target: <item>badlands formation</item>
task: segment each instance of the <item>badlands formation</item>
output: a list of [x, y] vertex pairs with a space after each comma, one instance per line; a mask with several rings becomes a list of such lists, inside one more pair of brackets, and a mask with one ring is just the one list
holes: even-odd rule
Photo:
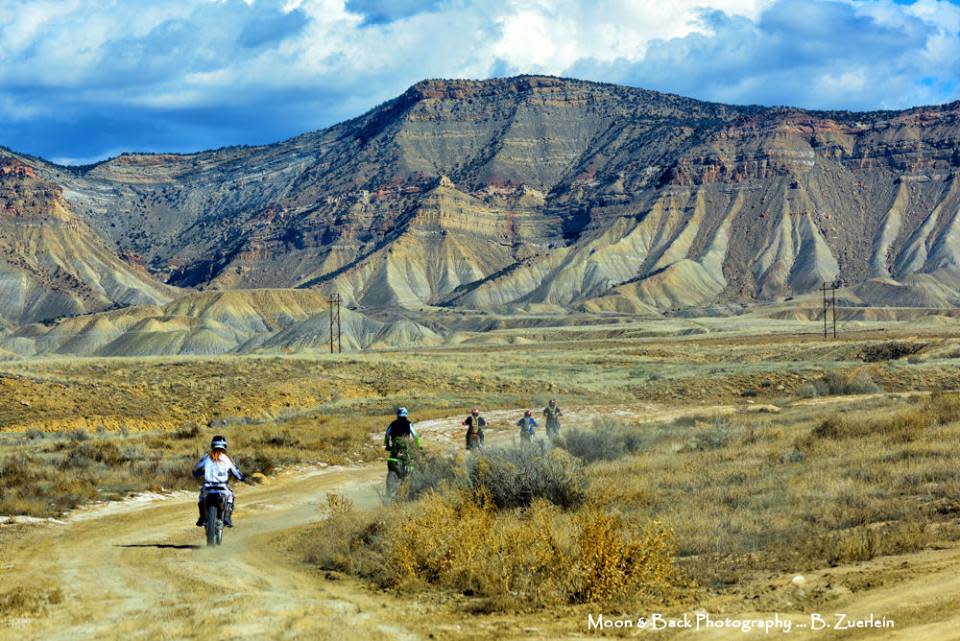
[[482, 81], [425, 81], [356, 119], [272, 145], [228, 148], [186, 155], [127, 154], [90, 166], [64, 167], [8, 150], [0, 150], [0, 356], [193, 354], [324, 349], [329, 338], [328, 296], [342, 295], [345, 349], [454, 342], [489, 329], [766, 311], [772, 316], [809, 317], [821, 283], [841, 281], [840, 302], [850, 309], [907, 308], [945, 316], [960, 300], [960, 103], [895, 112], [852, 113], [713, 104], [640, 89], [547, 77], [522, 77]]

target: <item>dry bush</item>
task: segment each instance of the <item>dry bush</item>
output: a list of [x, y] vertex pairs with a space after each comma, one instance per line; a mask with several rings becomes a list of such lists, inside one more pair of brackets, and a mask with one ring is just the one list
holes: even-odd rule
[[251, 452], [247, 451], [235, 457], [235, 461], [238, 467], [247, 475], [259, 474], [268, 475], [275, 471], [277, 467], [277, 461], [269, 454], [263, 450], [258, 449]]
[[867, 372], [861, 371], [852, 377], [839, 372], [832, 371], [826, 373], [823, 377], [814, 383], [819, 396], [874, 393], [881, 390], [873, 381]]
[[466, 491], [451, 491], [443, 493], [429, 493], [415, 503], [394, 505], [378, 513], [359, 515], [351, 508], [331, 510], [331, 514], [310, 537], [308, 559], [323, 568], [346, 571], [375, 580], [381, 585], [405, 590], [435, 588], [483, 598], [474, 607], [492, 610], [522, 610], [569, 603], [608, 603], [627, 599], [661, 601], [676, 591], [678, 574], [673, 562], [674, 547], [671, 533], [654, 522], [643, 528], [594, 508], [569, 513], [541, 499], [522, 510], [499, 511], [491, 500]]
[[822, 420], [811, 432], [805, 443], [808, 447], [823, 439], [839, 440], [877, 437], [891, 443], [905, 443], [915, 440], [925, 430], [960, 420], [960, 394], [939, 392], [933, 395], [919, 406], [909, 408], [890, 414], [883, 414], [867, 416], [850, 416], [838, 415]]
[[401, 496], [406, 499], [416, 499], [430, 491], [436, 491], [449, 487], [467, 487], [468, 483], [464, 458], [460, 455], [439, 454], [429, 450], [423, 450], [413, 449], [411, 453], [412, 468], [401, 489]]
[[44, 516], [60, 513], [97, 497], [97, 486], [95, 480], [88, 474], [83, 471], [44, 464], [39, 458], [20, 453], [5, 459], [0, 465], [0, 514], [20, 514], [32, 516]]
[[298, 448], [302, 446], [301, 440], [293, 435], [288, 429], [278, 433], [263, 435], [260, 439], [261, 445], [282, 448]]
[[672, 533], [653, 521], [642, 529], [629, 526], [621, 517], [610, 515], [599, 509], [590, 509], [577, 514], [575, 518], [574, 555], [567, 560], [575, 564], [569, 572], [574, 584], [570, 600], [576, 603], [601, 603], [620, 602], [638, 597], [664, 597], [678, 577], [673, 561], [676, 549]]
[[958, 421], [960, 421], [960, 393], [938, 390], [933, 392], [925, 404], [933, 414], [938, 425], [944, 425]]
[[447, 489], [464, 491], [473, 495], [478, 502], [488, 501], [498, 508], [528, 507], [534, 502], [541, 499], [564, 508], [576, 507], [585, 501], [588, 480], [581, 463], [562, 449], [542, 450], [531, 447], [510, 447], [485, 450], [466, 457], [436, 454], [425, 450], [412, 451], [412, 469], [401, 490], [401, 495], [407, 499], [417, 498], [428, 492]]
[[804, 399], [822, 396], [862, 394], [875, 393], [883, 390], [877, 385], [866, 371], [860, 371], [852, 376], [831, 370], [815, 381], [801, 385], [796, 392], [797, 396]]
[[919, 343], [911, 343], [896, 341], [890, 341], [883, 343], [867, 345], [862, 348], [859, 354], [859, 358], [865, 362], [878, 362], [898, 359], [916, 354], [925, 348], [927, 344]]
[[712, 423], [704, 425], [697, 425], [698, 430], [691, 434], [688, 439], [677, 447], [677, 451], [682, 453], [689, 452], [702, 452], [724, 448], [737, 436], [743, 433], [743, 427], [731, 421], [728, 417], [717, 416]]
[[171, 438], [184, 440], [197, 438], [201, 433], [200, 426], [194, 422], [183, 424], [179, 429], [170, 432]]
[[541, 452], [529, 447], [484, 450], [479, 456], [472, 456], [467, 459], [467, 481], [472, 492], [477, 496], [488, 500], [498, 508], [528, 507], [539, 498], [561, 507], [570, 508], [582, 504], [585, 500], [588, 480], [581, 463], [562, 449], [553, 449]]
[[317, 536], [312, 536], [306, 543], [306, 561], [323, 568], [368, 578], [375, 578], [381, 570], [382, 558], [377, 548], [382, 539], [384, 523], [368, 514], [355, 511], [351, 502], [340, 494], [327, 494], [327, 503], [329, 515], [325, 520]]
[[618, 421], [607, 419], [597, 419], [590, 430], [572, 428], [565, 431], [558, 445], [576, 457], [587, 463], [604, 460], [615, 460], [629, 454], [634, 454], [647, 448], [649, 439], [639, 428], [632, 428]]
[[0, 616], [35, 617], [44, 615], [48, 610], [49, 606], [61, 604], [64, 598], [62, 591], [58, 588], [47, 589], [19, 586], [0, 594]]
[[810, 383], [805, 383], [797, 388], [796, 393], [797, 397], [803, 399], [807, 399], [814, 398], [818, 396], [818, 391], [816, 386]]
[[877, 525], [861, 525], [841, 530], [822, 533], [810, 538], [803, 548], [804, 556], [821, 560], [832, 566], [856, 562], [867, 561], [880, 556], [900, 554], [922, 550], [936, 538], [933, 532], [921, 522], [895, 522]]

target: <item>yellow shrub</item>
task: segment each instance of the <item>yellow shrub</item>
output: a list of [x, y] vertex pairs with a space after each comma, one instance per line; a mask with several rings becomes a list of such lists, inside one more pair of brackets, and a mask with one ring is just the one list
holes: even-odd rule
[[576, 517], [577, 528], [575, 577], [576, 583], [572, 593], [578, 602], [606, 602], [621, 599], [640, 592], [655, 592], [667, 588], [676, 577], [673, 559], [676, 550], [672, 535], [668, 530], [653, 522], [640, 532], [630, 528], [619, 518], [595, 509], [584, 512]]
[[[497, 511], [489, 498], [466, 491], [427, 494], [420, 500], [409, 504], [392, 506], [372, 517], [382, 519], [383, 531], [362, 543], [355, 539], [359, 533], [372, 531], [350, 521], [352, 512], [334, 510], [316, 541], [354, 537], [354, 542], [344, 546], [355, 555], [381, 558], [374, 577], [381, 585], [407, 589], [429, 586], [487, 598], [494, 609], [520, 610], [565, 603], [606, 602], [639, 596], [652, 599], [668, 593], [678, 576], [673, 561], [675, 550], [671, 533], [656, 524], [641, 529], [596, 508], [570, 513], [544, 500], [535, 501], [529, 508]], [[343, 558], [328, 552], [328, 557], [314, 553], [311, 560], [328, 569], [343, 569]]]

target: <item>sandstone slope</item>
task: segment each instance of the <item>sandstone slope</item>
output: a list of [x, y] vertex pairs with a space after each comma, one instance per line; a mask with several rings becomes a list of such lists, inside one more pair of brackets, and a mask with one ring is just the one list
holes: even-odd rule
[[[442, 309], [485, 310], [501, 314], [581, 312], [655, 315], [698, 309], [782, 301], [814, 291], [824, 282], [843, 281], [862, 304], [947, 308], [960, 302], [960, 103], [895, 112], [852, 113], [719, 105], [633, 88], [553, 78], [526, 76], [485, 81], [425, 81], [357, 119], [273, 145], [229, 148], [188, 155], [129, 154], [87, 167], [67, 168], [9, 153], [3, 189], [19, 202], [36, 192], [34, 212], [42, 216], [43, 253], [71, 256], [77, 265], [50, 259], [41, 276], [17, 264], [18, 256], [36, 255], [22, 225], [15, 226], [18, 242], [1, 247], [15, 275], [4, 275], [4, 287], [17, 293], [0, 304], [0, 316], [9, 330], [28, 322], [122, 306], [168, 303], [173, 287], [210, 291], [296, 288], [340, 295], [363, 318], [389, 318], [399, 309], [425, 317]], [[210, 325], [196, 348], [221, 349], [234, 344]], [[435, 341], [432, 335], [400, 326], [394, 336]], [[362, 344], [377, 344], [378, 328], [364, 325]]]

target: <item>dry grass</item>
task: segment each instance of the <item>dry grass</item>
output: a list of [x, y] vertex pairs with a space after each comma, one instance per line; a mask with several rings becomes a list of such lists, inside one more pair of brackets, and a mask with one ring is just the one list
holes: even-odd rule
[[[945, 362], [956, 347], [948, 338], [926, 337], [923, 354], [940, 356], [918, 368], [901, 361], [881, 361], [864, 367], [863, 354], [877, 351], [877, 342], [868, 334], [830, 343], [807, 336], [737, 336], [720, 332], [713, 336], [611, 338], [587, 341], [583, 337], [560, 331], [553, 342], [524, 346], [467, 346], [456, 348], [406, 350], [401, 353], [363, 353], [325, 356], [276, 356], [84, 359], [0, 362], [0, 432], [88, 430], [173, 431], [185, 424], [236, 425], [277, 423], [305, 415], [382, 414], [392, 406], [418, 400], [417, 415], [479, 405], [489, 408], [539, 406], [552, 396], [562, 397], [567, 404], [614, 404], [638, 400], [685, 401], [737, 399], [749, 394], [767, 397], [788, 395], [834, 371], [844, 378], [859, 371], [887, 391], [960, 387], [960, 373], [955, 363]], [[886, 342], [893, 354], [903, 351], [897, 343]]]
[[960, 436], [960, 394], [934, 394], [930, 399], [891, 410], [824, 411], [824, 417], [811, 417], [809, 408], [799, 408], [780, 416], [742, 422], [737, 430], [727, 427], [718, 447], [690, 448], [691, 434], [708, 434], [718, 429], [716, 423], [677, 424], [648, 454], [595, 463], [587, 469], [592, 481], [588, 503], [605, 505], [628, 518], [658, 520], [671, 526], [676, 533], [681, 566], [703, 586], [718, 587], [737, 583], [744, 574], [754, 571], [796, 571], [922, 549], [933, 542], [960, 539], [955, 517], [960, 511], [960, 471], [955, 466], [953, 445]]
[[674, 544], [670, 531], [654, 522], [642, 526], [593, 507], [568, 512], [541, 498], [525, 509], [499, 511], [493, 502], [470, 492], [429, 493], [417, 502], [395, 505], [373, 513], [357, 513], [341, 499], [334, 499], [331, 516], [304, 537], [308, 561], [323, 568], [349, 572], [372, 580], [384, 587], [411, 590], [436, 589], [477, 598], [469, 606], [475, 610], [520, 611], [561, 604], [642, 602], [661, 603], [676, 596], [680, 583], [673, 561]]
[[277, 424], [214, 428], [187, 425], [169, 434], [145, 432], [123, 435], [104, 433], [92, 435], [76, 432], [25, 437], [0, 450], [0, 515], [55, 516], [92, 500], [119, 499], [136, 492], [195, 488], [197, 484], [190, 474], [193, 465], [205, 451], [214, 433], [225, 432], [230, 442], [230, 450], [239, 467], [249, 476], [255, 473], [270, 474], [280, 466], [321, 461], [336, 464], [364, 461], [379, 456], [379, 450], [367, 435], [378, 429], [382, 420], [378, 417], [321, 416], [310, 418], [301, 418]]
[[36, 617], [44, 615], [48, 610], [50, 606], [55, 606], [63, 602], [64, 596], [60, 588], [42, 588], [18, 586], [0, 593], [0, 618], [15, 617]]

